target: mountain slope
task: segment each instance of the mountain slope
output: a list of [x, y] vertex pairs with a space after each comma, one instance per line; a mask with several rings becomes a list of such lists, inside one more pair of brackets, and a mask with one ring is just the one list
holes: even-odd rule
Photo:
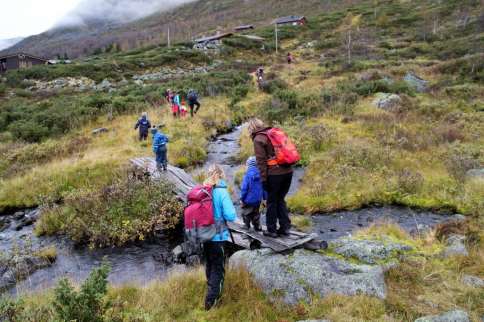
[[277, 16], [294, 14], [309, 15], [313, 12], [325, 11], [359, 1], [349, 1], [291, 0], [269, 0], [265, 1], [249, 0], [202, 0], [184, 5], [172, 10], [154, 14], [146, 18], [132, 22], [123, 24], [115, 21], [107, 24], [100, 24], [98, 20], [88, 20], [92, 22], [78, 27], [62, 27], [28, 38], [10, 48], [7, 52], [23, 51], [49, 58], [66, 53], [72, 58], [86, 55], [114, 44], [121, 50], [125, 50], [147, 45], [166, 42], [168, 28], [170, 28], [171, 38], [180, 41], [190, 40], [198, 34], [215, 30], [230, 28], [239, 24], [252, 23], [268, 23]]

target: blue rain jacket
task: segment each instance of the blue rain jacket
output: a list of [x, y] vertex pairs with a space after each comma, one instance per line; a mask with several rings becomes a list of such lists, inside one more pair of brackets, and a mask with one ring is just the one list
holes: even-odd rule
[[212, 195], [213, 200], [214, 216], [216, 223], [221, 225], [219, 227], [224, 227], [221, 233], [216, 234], [212, 240], [212, 241], [216, 242], [229, 241], [230, 237], [229, 231], [225, 225], [224, 220], [228, 222], [234, 222], [237, 217], [236, 211], [230, 195], [228, 191], [226, 182], [224, 180], [220, 180], [216, 187], [214, 187]]

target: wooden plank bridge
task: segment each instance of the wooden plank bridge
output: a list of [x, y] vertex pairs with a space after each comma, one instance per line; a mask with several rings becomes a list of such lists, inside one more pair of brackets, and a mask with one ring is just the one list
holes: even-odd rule
[[[241, 247], [249, 249], [260, 247], [267, 247], [277, 252], [281, 252], [303, 246], [312, 249], [317, 249], [320, 242], [317, 239], [317, 234], [308, 234], [292, 230], [289, 236], [285, 237], [273, 238], [264, 236], [261, 232], [246, 229], [241, 219], [239, 218], [234, 222], [228, 224], [232, 234], [234, 243]], [[172, 187], [172, 191], [181, 201], [186, 202], [186, 195], [196, 184], [192, 177], [182, 169], [169, 165], [166, 172], [161, 172], [157, 170], [154, 158], [148, 157], [143, 157], [129, 160], [134, 167], [134, 171], [138, 176], [142, 175], [156, 181], [162, 181], [170, 183]], [[266, 230], [265, 225], [262, 230]]]

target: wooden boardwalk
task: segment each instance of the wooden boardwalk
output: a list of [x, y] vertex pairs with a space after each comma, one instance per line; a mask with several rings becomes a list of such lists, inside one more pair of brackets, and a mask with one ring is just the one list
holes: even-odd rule
[[[241, 247], [249, 249], [254, 247], [254, 245], [270, 248], [277, 252], [281, 252], [303, 246], [316, 240], [317, 234], [308, 234], [292, 230], [288, 237], [272, 238], [264, 236], [261, 232], [257, 232], [252, 229], [247, 231], [242, 221], [239, 217], [236, 222], [228, 224], [233, 236], [234, 243]], [[192, 177], [182, 169], [169, 165], [166, 172], [161, 172], [156, 169], [156, 163], [153, 157], [143, 157], [130, 160], [134, 168], [137, 175], [149, 176], [153, 180], [171, 184], [173, 193], [181, 200], [185, 202], [187, 193], [197, 184]], [[267, 228], [263, 226], [264, 231]]]

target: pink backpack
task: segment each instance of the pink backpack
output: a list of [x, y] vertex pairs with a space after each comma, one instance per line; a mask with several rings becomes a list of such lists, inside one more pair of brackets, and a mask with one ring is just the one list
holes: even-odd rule
[[187, 239], [191, 242], [195, 244], [203, 243], [207, 241], [211, 241], [217, 233], [217, 229], [214, 216], [212, 193], [213, 188], [210, 186], [206, 186], [198, 185], [189, 192], [187, 198], [188, 204], [184, 212], [184, 226]]

